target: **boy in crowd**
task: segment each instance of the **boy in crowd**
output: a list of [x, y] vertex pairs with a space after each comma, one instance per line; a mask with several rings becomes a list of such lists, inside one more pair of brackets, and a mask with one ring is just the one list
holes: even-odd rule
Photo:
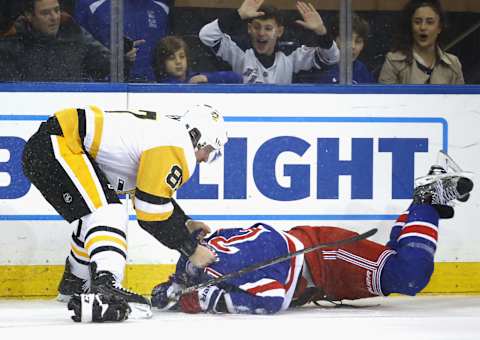
[[[285, 29], [282, 18], [278, 10], [274, 6], [263, 5], [264, 0], [245, 0], [238, 10], [221, 17], [206, 25], [200, 30], [199, 37], [202, 42], [213, 49], [216, 55], [231, 65], [234, 72], [242, 74], [244, 83], [291, 84], [293, 74], [303, 70], [320, 69], [338, 62], [339, 58], [339, 51], [336, 44], [329, 36], [321, 16], [311, 4], [300, 1], [296, 3], [296, 7], [303, 20], [296, 20], [297, 24], [310, 31], [313, 39], [316, 43], [314, 47], [301, 46], [288, 55], [278, 49], [277, 41], [282, 37]], [[248, 31], [252, 47], [244, 50], [237, 45], [231, 38], [233, 30], [244, 22], [248, 20]]]
[[[363, 62], [357, 59], [362, 52], [367, 42], [369, 30], [369, 26], [368, 22], [357, 14], [353, 12], [352, 17], [352, 59], [353, 65], [352, 80], [353, 84], [370, 83], [374, 83], [375, 81], [371, 73]], [[318, 78], [314, 77], [313, 82], [318, 83], [339, 83], [339, 65], [337, 64], [321, 73], [320, 71]], [[335, 38], [337, 45], [340, 45], [340, 39], [338, 19], [332, 29], [332, 34]]]

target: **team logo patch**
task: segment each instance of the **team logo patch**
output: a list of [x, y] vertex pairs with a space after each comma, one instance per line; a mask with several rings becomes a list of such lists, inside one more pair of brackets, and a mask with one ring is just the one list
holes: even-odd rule
[[70, 204], [73, 200], [72, 196], [68, 193], [64, 193], [63, 196], [63, 200], [66, 202], [64, 203]]
[[169, 186], [173, 189], [171, 190], [176, 190], [183, 180], [183, 173], [181, 167], [177, 165], [173, 165], [170, 171], [165, 180], [168, 186]]

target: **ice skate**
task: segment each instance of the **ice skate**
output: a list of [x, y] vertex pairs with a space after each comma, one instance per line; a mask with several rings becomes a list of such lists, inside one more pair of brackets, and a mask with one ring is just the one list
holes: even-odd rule
[[95, 294], [101, 294], [106, 296], [113, 295], [121, 298], [127, 302], [132, 311], [129, 317], [133, 319], [145, 318], [149, 318], [152, 316], [151, 305], [150, 301], [146, 298], [138, 294], [121, 287], [121, 284], [117, 282], [113, 274], [108, 271], [97, 271], [95, 262], [90, 263], [91, 275], [91, 292]]
[[462, 171], [460, 167], [446, 154], [440, 151], [439, 154], [438, 165], [431, 166], [428, 175], [415, 179], [414, 203], [419, 204], [432, 204], [437, 210], [441, 218], [453, 218], [454, 210], [453, 211], [454, 201], [466, 202], [469, 198], [469, 194], [473, 188], [473, 181], [467, 177], [470, 173]]
[[68, 257], [65, 264], [65, 269], [61, 280], [58, 287], [58, 291], [57, 300], [61, 302], [68, 302], [74, 294], [84, 294], [89, 292], [89, 288], [90, 284], [87, 280], [82, 279], [74, 275], [71, 271], [71, 266]]

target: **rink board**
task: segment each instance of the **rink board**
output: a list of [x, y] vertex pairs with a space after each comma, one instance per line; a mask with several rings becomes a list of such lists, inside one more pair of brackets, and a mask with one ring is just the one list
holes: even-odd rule
[[[193, 103], [211, 103], [225, 114], [230, 138], [223, 160], [212, 166], [200, 166], [192, 179], [176, 196], [186, 212], [194, 218], [208, 222], [213, 229], [221, 227], [244, 227], [261, 220], [283, 230], [299, 224], [344, 226], [360, 232], [373, 227], [380, 228], [373, 240], [383, 243], [388, 237], [389, 229], [396, 216], [408, 206], [413, 179], [424, 174], [435, 160], [438, 149], [447, 150], [465, 169], [478, 173], [480, 169], [480, 147], [478, 129], [480, 122], [478, 111], [480, 91], [478, 87], [297, 87], [201, 86], [96, 85], [32, 84], [25, 86], [12, 84], [0, 86], [0, 99], [4, 104], [0, 113], [0, 226], [2, 233], [0, 244], [0, 296], [28, 296], [53, 295], [68, 248], [68, 239], [72, 229], [48, 205], [37, 190], [22, 177], [20, 163], [22, 147], [41, 122], [58, 109], [94, 104], [106, 109], [146, 109], [168, 114], [180, 114]], [[474, 222], [480, 220], [478, 189], [476, 185], [469, 202], [457, 207], [455, 219], [441, 222], [436, 274], [425, 292], [480, 293], [480, 250], [476, 248], [480, 241], [480, 231]], [[127, 285], [146, 293], [157, 283], [168, 276], [177, 257], [176, 252], [166, 249], [138, 227], [132, 208], [128, 207], [130, 216]]]

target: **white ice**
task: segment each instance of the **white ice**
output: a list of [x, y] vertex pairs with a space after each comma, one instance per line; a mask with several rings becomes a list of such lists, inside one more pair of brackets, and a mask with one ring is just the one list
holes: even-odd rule
[[301, 340], [381, 339], [386, 340], [424, 340], [437, 339], [460, 340], [466, 339], [480, 340], [480, 296], [421, 296], [417, 297], [403, 297], [375, 298], [352, 302], [360, 308], [348, 307], [335, 308], [310, 305], [270, 316], [240, 315], [185, 314], [181, 313], [156, 311], [150, 320], [128, 320], [122, 323], [88, 324], [81, 324], [71, 321], [65, 304], [52, 300], [0, 300], [0, 339], [23, 339], [27, 336], [44, 339], [52, 339], [115, 340], [120, 339], [143, 340], [188, 340], [213, 339], [272, 340], [284, 339]]

